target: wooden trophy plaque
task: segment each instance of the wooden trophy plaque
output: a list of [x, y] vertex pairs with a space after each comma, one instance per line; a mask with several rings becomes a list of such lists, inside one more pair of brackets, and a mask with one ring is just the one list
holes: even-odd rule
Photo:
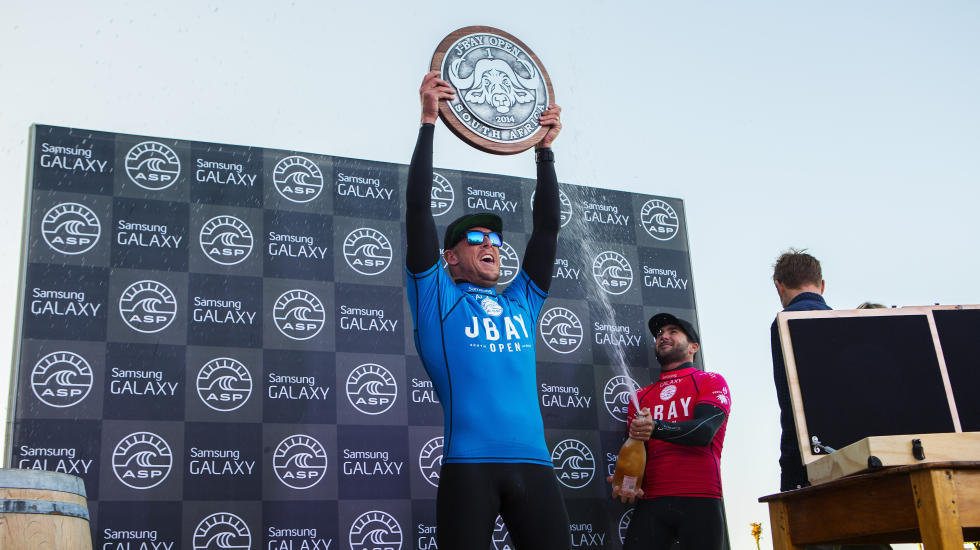
[[980, 378], [980, 306], [931, 306], [884, 309], [781, 312], [777, 319], [800, 450], [811, 484], [821, 483], [866, 470], [929, 461], [977, 460], [980, 455], [980, 411], [975, 394]]
[[451, 101], [440, 101], [439, 113], [442, 120], [459, 138], [482, 151], [495, 154], [515, 154], [531, 148], [543, 138], [547, 129], [539, 125], [538, 118], [554, 100], [554, 92], [549, 75], [538, 57], [519, 39], [499, 29], [483, 26], [470, 26], [453, 31], [438, 45], [432, 59], [430, 69], [439, 71], [442, 78], [453, 86], [457, 96]]

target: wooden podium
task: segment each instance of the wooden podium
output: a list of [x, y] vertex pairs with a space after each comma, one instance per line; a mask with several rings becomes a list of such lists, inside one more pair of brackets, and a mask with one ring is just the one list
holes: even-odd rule
[[856, 475], [801, 489], [765, 496], [759, 500], [769, 505], [774, 550], [802, 550], [806, 545], [829, 544], [908, 543], [922, 542], [926, 550], [963, 550], [965, 540], [980, 540], [980, 461], [963, 462], [927, 463], [889, 468], [872, 473]]

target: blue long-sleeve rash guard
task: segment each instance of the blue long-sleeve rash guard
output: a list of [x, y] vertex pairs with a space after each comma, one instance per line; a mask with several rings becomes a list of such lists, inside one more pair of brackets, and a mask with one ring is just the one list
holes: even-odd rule
[[503, 293], [464, 282], [454, 283], [439, 264], [439, 245], [431, 210], [433, 125], [422, 126], [410, 167], [406, 203], [406, 285], [414, 323], [416, 347], [444, 409], [444, 462], [521, 462], [552, 465], [545, 441], [537, 391], [535, 352], [537, 320], [550, 286], [560, 222], [557, 178], [552, 160], [538, 162], [538, 179], [533, 212], [533, 227], [520, 273]]

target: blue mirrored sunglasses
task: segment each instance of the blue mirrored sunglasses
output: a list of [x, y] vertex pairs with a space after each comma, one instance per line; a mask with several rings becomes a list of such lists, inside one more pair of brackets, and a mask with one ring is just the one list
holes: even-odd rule
[[479, 245], [483, 243], [485, 237], [489, 238], [490, 244], [496, 247], [500, 247], [502, 244], [502, 237], [496, 232], [484, 232], [476, 230], [469, 230], [466, 234], [466, 238], [469, 245]]

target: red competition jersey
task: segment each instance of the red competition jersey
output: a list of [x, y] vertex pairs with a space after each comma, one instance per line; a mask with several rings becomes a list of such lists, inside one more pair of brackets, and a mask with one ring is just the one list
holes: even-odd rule
[[[721, 498], [720, 460], [731, 401], [729, 389], [723, 377], [719, 374], [701, 371], [692, 366], [662, 373], [657, 382], [640, 390], [638, 395], [641, 408], [649, 408], [653, 418], [670, 422], [691, 421], [696, 404], [708, 403], [722, 409], [727, 417], [707, 447], [684, 446], [651, 438], [647, 443], [647, 463], [643, 483], [644, 498], [669, 496]], [[636, 410], [631, 402], [628, 417], [630, 423], [635, 416]]]

